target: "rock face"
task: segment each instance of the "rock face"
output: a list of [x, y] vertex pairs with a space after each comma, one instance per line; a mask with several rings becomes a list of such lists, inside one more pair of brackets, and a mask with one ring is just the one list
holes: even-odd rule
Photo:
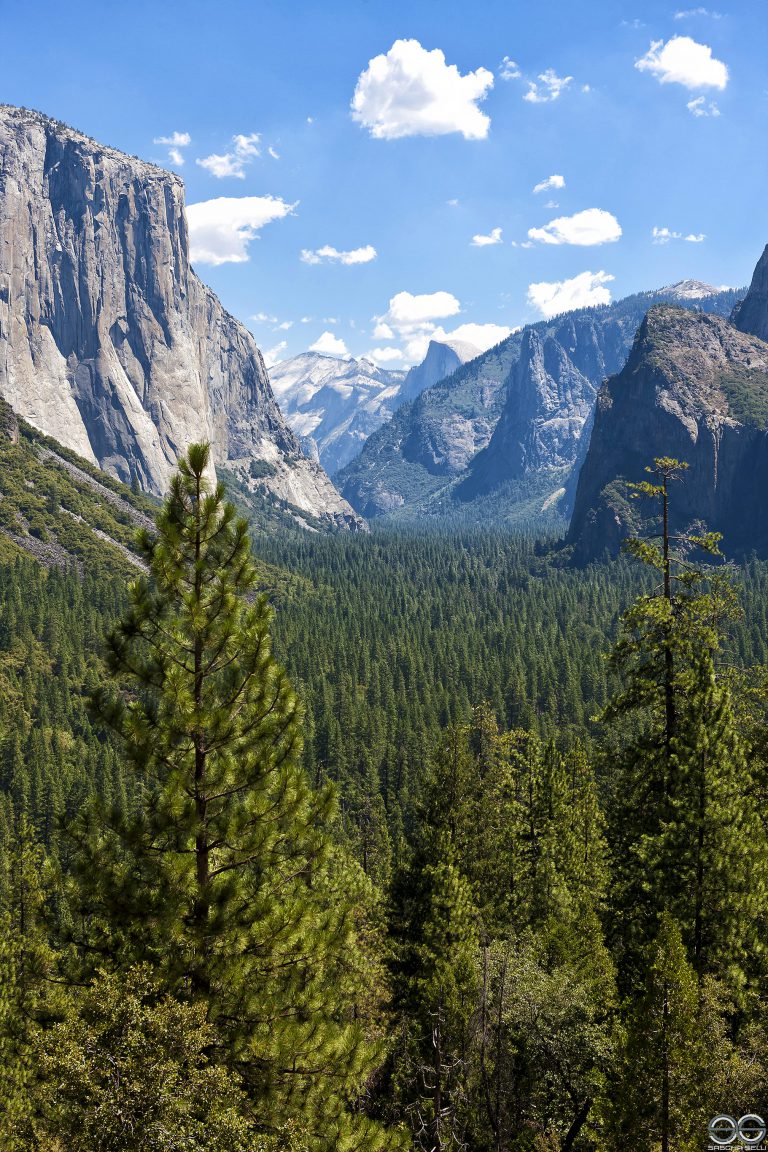
[[319, 468], [306, 459], [275, 403], [260, 353], [248, 331], [221, 307], [219, 300], [190, 269], [183, 183], [177, 176], [97, 143], [66, 126], [33, 112], [0, 106], [0, 394], [30, 423], [116, 476], [159, 494], [165, 491], [177, 458], [192, 441], [210, 439], [215, 463], [225, 463], [247, 476], [251, 461], [262, 462], [260, 483], [297, 513], [349, 527], [359, 522]]
[[413, 367], [408, 371], [400, 391], [400, 402], [404, 403], [415, 399], [425, 390], [452, 374], [457, 368], [480, 355], [480, 350], [468, 342], [453, 340], [438, 341], [430, 340], [425, 358], [422, 363]]
[[362, 515], [466, 515], [481, 500], [483, 519], [505, 519], [517, 491], [541, 497], [539, 507], [564, 485], [567, 507], [574, 491], [568, 477], [581, 462], [598, 390], [606, 376], [621, 369], [632, 346], [633, 337], [647, 309], [659, 301], [676, 301], [686, 307], [729, 316], [738, 298], [737, 292], [686, 281], [656, 291], [635, 295], [607, 307], [580, 310], [524, 328], [493, 349], [477, 357], [397, 411], [392, 420], [369, 438], [361, 454], [336, 478], [344, 495]]
[[326, 354], [307, 352], [273, 366], [269, 371], [273, 392], [291, 428], [300, 438], [305, 451], [309, 454], [314, 450], [321, 464], [331, 476], [358, 454], [368, 436], [390, 418], [399, 401], [404, 372], [381, 369], [368, 359], [343, 359]]
[[[617, 552], [624, 537], [637, 528], [638, 503], [629, 500], [625, 482], [644, 478], [644, 468], [657, 456], [672, 456], [689, 463], [689, 469], [674, 491], [673, 509], [676, 527], [700, 519], [724, 535], [724, 547], [731, 555], [753, 549], [768, 554], [768, 508], [765, 501], [768, 477], [768, 344], [717, 316], [660, 305], [650, 310], [639, 330], [626, 367], [606, 383], [599, 393], [589, 448], [579, 478], [568, 538], [579, 563]], [[745, 314], [756, 317], [750, 300]]]
[[756, 266], [751, 284], [746, 297], [734, 310], [732, 319], [738, 329], [756, 336], [768, 343], [768, 246], [767, 244]]

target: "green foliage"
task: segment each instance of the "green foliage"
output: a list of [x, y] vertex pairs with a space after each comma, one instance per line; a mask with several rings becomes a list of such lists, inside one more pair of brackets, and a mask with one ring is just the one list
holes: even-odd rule
[[130, 585], [128, 613], [109, 638], [108, 663], [116, 686], [95, 692], [95, 708], [116, 735], [143, 799], [136, 813], [113, 813], [103, 806], [80, 824], [77, 898], [80, 954], [87, 973], [96, 956], [123, 969], [147, 960], [172, 994], [204, 1004], [223, 1045], [223, 1060], [241, 1079], [268, 1132], [299, 1113], [312, 1133], [313, 1147], [380, 1147], [383, 1137], [371, 1123], [349, 1109], [375, 1068], [377, 1052], [355, 1010], [364, 975], [354, 961], [354, 910], [344, 869], [330, 852], [328, 825], [334, 809], [329, 791], [312, 792], [300, 764], [299, 706], [284, 671], [272, 657], [269, 633], [271, 612], [264, 597], [247, 600], [257, 582], [245, 521], [237, 519], [220, 486], [211, 492], [204, 478], [208, 462], [208, 447], [197, 445], [183, 459], [153, 533], [139, 540], [150, 574]]
[[250, 1108], [236, 1078], [217, 1062], [217, 1037], [203, 1006], [180, 1003], [160, 990], [148, 967], [139, 967], [120, 974], [100, 974], [90, 987], [74, 995], [68, 1016], [47, 1032], [38, 1054], [40, 1084], [35, 1127], [36, 1145], [68, 1152], [90, 1152], [94, 1149], [119, 1149], [123, 1152], [172, 1152], [181, 1147], [207, 1152], [252, 1152], [270, 1145], [262, 1144]]

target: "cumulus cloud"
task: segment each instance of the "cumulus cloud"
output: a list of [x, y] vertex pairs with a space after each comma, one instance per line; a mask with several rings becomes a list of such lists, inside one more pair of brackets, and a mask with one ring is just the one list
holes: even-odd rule
[[696, 117], [719, 117], [721, 114], [717, 103], [713, 101], [708, 101], [702, 96], [687, 102], [687, 109]]
[[329, 331], [325, 331], [321, 335], [311, 346], [308, 350], [341, 357], [350, 355], [343, 339]]
[[493, 73], [482, 67], [463, 76], [455, 65], [448, 65], [441, 49], [427, 50], [415, 39], [396, 41], [387, 53], [374, 57], [358, 79], [351, 105], [353, 119], [369, 129], [371, 136], [378, 139], [396, 139], [409, 136], [460, 133], [467, 139], [475, 140], [487, 138], [491, 120], [477, 106], [493, 85]]
[[168, 154], [169, 158], [174, 165], [178, 167], [184, 166], [185, 158], [181, 149], [187, 147], [191, 142], [191, 137], [189, 133], [175, 131], [169, 136], [160, 136], [153, 139], [153, 143], [162, 145], [168, 148]]
[[528, 90], [524, 95], [524, 100], [533, 103], [545, 103], [555, 101], [572, 81], [573, 76], [558, 77], [554, 70], [550, 68], [538, 75], [538, 81], [528, 81]]
[[264, 225], [291, 214], [297, 205], [287, 203], [280, 198], [271, 196], [251, 197], [222, 197], [189, 205], [186, 210], [189, 229], [191, 261], [195, 264], [208, 264], [241, 263], [249, 260], [248, 245]]
[[477, 323], [467, 322], [453, 329], [449, 333], [445, 333], [445, 338], [461, 341], [474, 345], [481, 352], [499, 343], [510, 335], [513, 330], [506, 326], [492, 323]]
[[702, 233], [697, 234], [689, 234], [684, 237], [686, 242], [695, 243], [700, 243], [706, 240], [706, 234]]
[[565, 180], [562, 175], [554, 174], [534, 186], [533, 193], [537, 194], [550, 189], [563, 189], [565, 186]]
[[582, 246], [599, 245], [604, 243], [617, 241], [622, 235], [622, 230], [616, 217], [604, 210], [594, 208], [581, 211], [569, 217], [556, 218], [543, 227], [528, 229], [528, 239], [552, 245], [568, 244]]
[[395, 335], [391, 327], [386, 322], [378, 321], [373, 330], [373, 338], [377, 340], [390, 340], [395, 338]]
[[452, 316], [460, 313], [460, 301], [452, 294], [445, 291], [415, 295], [403, 290], [390, 299], [388, 311], [382, 320], [396, 329], [402, 330], [431, 324], [435, 320]]
[[499, 76], [504, 80], [511, 80], [520, 78], [522, 74], [516, 62], [510, 59], [510, 57], [505, 55], [499, 67]]
[[529, 284], [528, 303], [539, 311], [544, 318], [548, 319], [563, 312], [586, 307], [611, 303], [610, 290], [604, 286], [613, 280], [613, 276], [603, 271], [596, 272], [586, 271], [572, 278], [557, 282], [542, 282]]
[[663, 40], [653, 41], [647, 53], [635, 62], [635, 67], [642, 71], [648, 71], [662, 83], [678, 83], [690, 89], [697, 89], [709, 87], [724, 91], [728, 82], [728, 68], [724, 63], [713, 57], [711, 48], [686, 36], [675, 36], [665, 43]]
[[303, 249], [300, 258], [302, 262], [315, 265], [325, 262], [338, 263], [346, 266], [367, 263], [375, 259], [377, 255], [376, 249], [370, 245], [346, 251], [340, 251], [328, 244], [316, 250]]
[[218, 179], [232, 177], [241, 179], [245, 179], [245, 168], [252, 160], [260, 155], [259, 141], [261, 136], [257, 133], [252, 133], [248, 135], [237, 134], [232, 137], [233, 148], [222, 155], [214, 153], [202, 159], [197, 159], [196, 163]]
[[485, 235], [481, 234], [473, 235], [471, 245], [481, 247], [495, 245], [503, 243], [502, 238], [502, 230], [499, 226], [491, 230], [490, 234]]
[[366, 353], [366, 357], [377, 364], [385, 364], [390, 362], [402, 360], [403, 356], [402, 350], [389, 346], [390, 347], [374, 348]]
[[282, 341], [270, 349], [263, 352], [263, 357], [266, 367], [270, 368], [280, 361], [282, 354], [287, 347], [287, 341]]
[[659, 245], [663, 245], [674, 239], [680, 239], [683, 235], [679, 232], [673, 231], [666, 227], [661, 227], [654, 226], [652, 229], [652, 243]]

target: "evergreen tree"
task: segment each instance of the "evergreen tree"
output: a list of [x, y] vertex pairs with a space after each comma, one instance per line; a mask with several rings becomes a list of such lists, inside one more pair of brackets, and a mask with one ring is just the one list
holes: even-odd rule
[[80, 827], [79, 890], [80, 957], [87, 969], [104, 962], [126, 967], [149, 961], [170, 993], [203, 1005], [223, 1044], [222, 1058], [241, 1078], [265, 1129], [299, 1116], [317, 1148], [378, 1148], [385, 1137], [356, 1107], [377, 1058], [355, 1009], [364, 985], [355, 956], [354, 907], [326, 831], [334, 809], [329, 792], [313, 793], [301, 768], [300, 710], [286, 676], [271, 654], [267, 598], [248, 600], [257, 582], [245, 521], [238, 520], [220, 485], [211, 490], [206, 480], [209, 448], [197, 445], [182, 460], [157, 523], [157, 535], [145, 533], [140, 540], [150, 574], [129, 587], [130, 611], [109, 638], [108, 662], [116, 687], [99, 690], [94, 701], [99, 714], [120, 738], [125, 758], [133, 769], [140, 801], [135, 817], [100, 809]]
[[605, 712], [608, 719], [621, 722], [618, 748], [612, 751], [612, 832], [613, 872], [611, 928], [625, 991], [641, 983], [645, 951], [658, 932], [659, 918], [665, 909], [677, 918], [699, 977], [709, 972], [729, 979], [733, 991], [743, 984], [765, 899], [767, 855], [764, 833], [750, 796], [751, 784], [726, 694], [716, 683], [713, 660], [723, 641], [723, 622], [733, 614], [733, 592], [726, 574], [692, 562], [695, 549], [718, 557], [718, 535], [698, 530], [675, 535], [670, 532], [669, 484], [685, 467], [670, 458], [660, 458], [652, 470], [662, 482], [637, 484], [638, 493], [663, 502], [661, 544], [652, 538], [629, 541], [629, 551], [662, 574], [661, 588], [639, 598], [624, 616], [612, 663], [624, 681]]

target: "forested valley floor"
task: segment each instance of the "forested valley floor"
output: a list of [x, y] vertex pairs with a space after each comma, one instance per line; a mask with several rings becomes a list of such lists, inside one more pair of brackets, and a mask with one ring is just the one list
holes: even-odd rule
[[[160, 547], [146, 535], [141, 562], [87, 545], [76, 564], [39, 563], [6, 531], [0, 538], [0, 1016], [3, 1149], [446, 1149], [699, 1149], [717, 1112], [739, 1115], [768, 1107], [765, 988], [768, 905], [766, 678], [768, 659], [768, 562], [694, 564], [690, 551], [673, 555], [666, 597], [660, 555], [639, 544], [634, 555], [578, 570], [566, 565], [558, 542], [494, 531], [374, 530], [369, 536], [255, 534], [250, 568], [233, 520], [218, 534], [221, 502], [207, 512], [192, 469], [160, 518]], [[233, 697], [228, 661], [211, 658], [217, 706], [178, 682], [168, 711], [176, 645], [197, 634], [204, 607], [208, 642], [246, 671]], [[195, 566], [172, 559], [194, 526], [214, 573], [242, 560], [214, 607], [202, 579], [197, 609], [178, 591]], [[64, 474], [56, 491], [29, 496], [24, 534], [51, 541], [50, 517], [70, 531]], [[118, 695], [106, 698], [105, 639], [110, 633], [109, 664]], [[210, 757], [210, 791], [200, 792], [201, 752]], [[201, 874], [200, 828], [213, 829]], [[133, 527], [108, 523], [111, 540]]]

